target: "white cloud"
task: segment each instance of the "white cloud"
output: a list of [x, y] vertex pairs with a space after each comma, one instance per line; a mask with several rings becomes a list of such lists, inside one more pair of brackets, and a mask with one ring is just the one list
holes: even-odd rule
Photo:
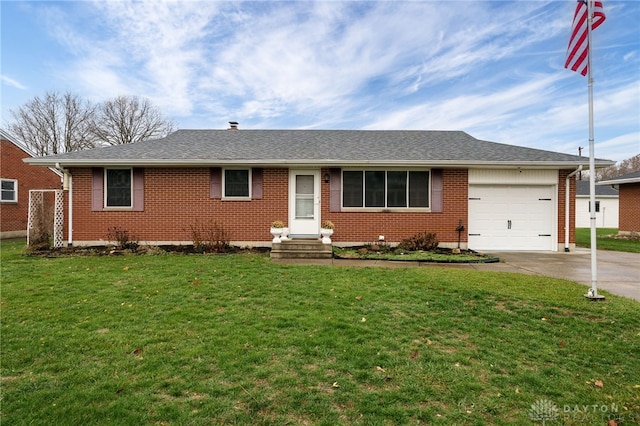
[[[581, 140], [586, 121], [586, 80], [562, 68], [574, 3], [551, 1], [524, 2], [430, 1], [354, 2], [349, 1], [245, 2], [165, 1], [73, 2], [71, 7], [40, 5], [35, 9], [47, 12], [47, 27], [64, 49], [56, 77], [73, 84], [95, 101], [121, 94], [146, 95], [167, 114], [190, 127], [220, 127], [233, 118], [248, 127], [280, 128], [460, 129], [484, 139], [574, 153]], [[608, 40], [597, 53], [611, 64], [599, 69], [596, 103], [597, 131], [604, 141], [638, 133], [638, 75], [629, 75], [630, 66], [638, 65], [637, 41], [630, 40], [632, 28], [621, 24], [627, 36], [624, 42], [615, 41], [619, 33], [602, 26], [598, 36]], [[607, 9], [608, 20], [627, 19], [627, 2]]]
[[18, 81], [5, 75], [0, 75], [0, 80], [5, 84], [11, 87], [13, 87], [22, 90], [26, 90], [27, 88], [25, 85]]

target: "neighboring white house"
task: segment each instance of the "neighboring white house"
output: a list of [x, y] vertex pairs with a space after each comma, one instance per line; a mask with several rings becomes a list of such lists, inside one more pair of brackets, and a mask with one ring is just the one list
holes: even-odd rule
[[[610, 186], [601, 186], [595, 185], [596, 209], [596, 228], [618, 228], [619, 224], [618, 220], [619, 216], [619, 198], [618, 191]], [[590, 197], [589, 190], [589, 180], [576, 181], [576, 207], [575, 228], [588, 228], [591, 226], [590, 221], [589, 201]]]

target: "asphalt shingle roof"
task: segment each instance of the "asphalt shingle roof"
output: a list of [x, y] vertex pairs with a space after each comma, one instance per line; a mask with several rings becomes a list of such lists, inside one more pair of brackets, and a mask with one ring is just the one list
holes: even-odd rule
[[[588, 163], [586, 158], [560, 153], [480, 140], [462, 131], [370, 131], [348, 130], [179, 130], [162, 139], [68, 153], [28, 160], [32, 163], [51, 165], [58, 163], [65, 166], [124, 164], [137, 165], [204, 165], [241, 163], [258, 164], [314, 164], [318, 165], [363, 164], [398, 164], [451, 165], [494, 164], [513, 165], [517, 163], [532, 163], [571, 167]], [[610, 165], [614, 163], [606, 160], [597, 160], [598, 165]]]
[[[595, 195], [598, 196], [616, 197], [619, 195], [619, 191], [613, 188], [609, 185], [595, 185]], [[590, 196], [589, 182], [588, 180], [582, 180], [576, 182], [576, 196]]]

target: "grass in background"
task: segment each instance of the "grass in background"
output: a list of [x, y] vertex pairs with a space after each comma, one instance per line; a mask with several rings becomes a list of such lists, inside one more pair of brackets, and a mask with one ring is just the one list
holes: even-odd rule
[[[614, 228], [596, 228], [596, 240], [597, 249], [602, 250], [620, 251], [623, 252], [640, 253], [640, 239], [624, 239], [611, 237], [618, 235], [618, 230]], [[576, 228], [576, 245], [579, 247], [591, 248], [590, 228]]]
[[[255, 425], [310, 424], [328, 425], [443, 424], [532, 424], [531, 405], [546, 399], [556, 404], [564, 424], [604, 424], [603, 416], [615, 418], [622, 425], [640, 421], [640, 371], [637, 366], [640, 349], [639, 303], [608, 294], [605, 302], [595, 303], [583, 299], [584, 287], [568, 281], [524, 275], [429, 268], [350, 268], [278, 265], [271, 263], [266, 255], [182, 255], [38, 258], [22, 256], [22, 244], [2, 242], [1, 330], [2, 424], [153, 424], [172, 425], [247, 424]], [[597, 405], [597, 410], [579, 408]]]

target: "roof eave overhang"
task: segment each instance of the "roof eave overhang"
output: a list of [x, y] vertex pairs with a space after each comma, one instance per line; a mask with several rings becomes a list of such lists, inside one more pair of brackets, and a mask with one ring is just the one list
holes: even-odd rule
[[598, 182], [597, 181], [596, 185], [615, 185], [633, 183], [640, 183], [640, 177], [635, 177], [633, 178], [623, 179], [613, 180], [609, 180]]
[[[223, 159], [207, 160], [197, 159], [177, 160], [155, 159], [150, 160], [132, 159], [71, 159], [67, 160], [42, 157], [24, 159], [26, 163], [40, 166], [70, 168], [75, 167], [112, 167], [116, 166], [129, 167], [190, 167], [241, 166], [281, 167], [316, 167], [320, 166], [329, 167], [401, 167], [405, 166], [440, 168], [481, 168], [494, 169], [498, 168], [511, 169], [516, 168], [539, 169], [574, 169], [580, 166], [589, 166], [583, 162], [571, 161], [474, 161], [452, 160], [339, 160], [325, 159], [321, 160], [293, 159], [289, 160], [267, 159], [262, 160], [240, 159]], [[596, 161], [596, 168], [607, 167], [616, 163], [608, 160]]]

